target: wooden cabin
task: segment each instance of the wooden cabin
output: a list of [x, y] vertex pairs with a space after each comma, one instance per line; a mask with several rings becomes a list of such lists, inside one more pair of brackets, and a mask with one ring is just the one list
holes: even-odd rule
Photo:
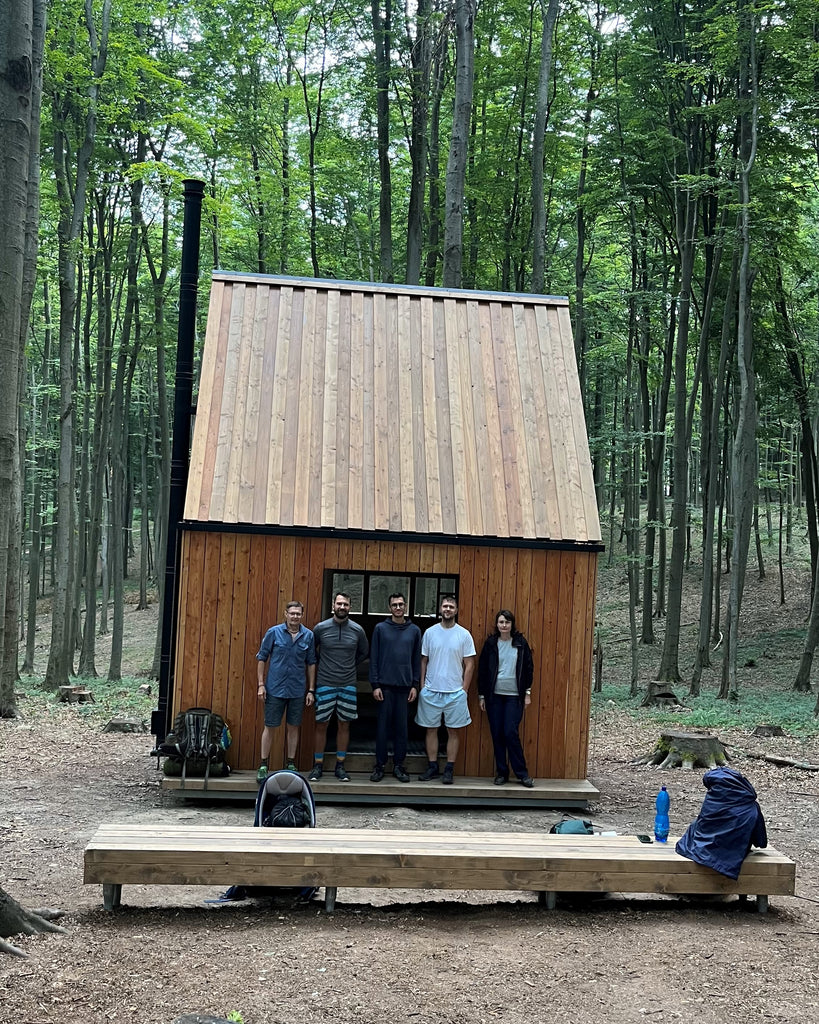
[[[303, 601], [307, 627], [330, 615], [333, 593], [340, 588], [353, 596], [353, 615], [369, 633], [388, 612], [386, 597], [397, 589], [408, 595], [410, 617], [423, 629], [435, 622], [440, 593], [455, 591], [459, 600], [459, 622], [473, 633], [478, 652], [500, 607], [512, 608], [534, 652], [534, 699], [521, 727], [531, 775], [541, 779], [585, 779], [587, 767], [589, 708], [597, 558], [603, 549], [566, 298], [221, 273], [213, 274], [181, 539], [171, 711], [202, 704], [222, 713], [231, 725], [233, 769], [256, 769], [264, 709], [256, 696], [256, 654], [265, 629], [282, 620], [289, 599]], [[473, 722], [463, 736], [456, 772], [460, 776], [493, 777], [492, 742], [473, 687], [470, 699]], [[375, 709], [364, 665], [359, 682], [359, 720], [352, 725], [350, 754], [374, 751]], [[304, 771], [312, 765], [313, 714], [304, 716], [297, 764]], [[271, 753], [271, 767], [282, 763], [283, 728]], [[422, 731], [411, 725], [411, 750], [423, 754]]]

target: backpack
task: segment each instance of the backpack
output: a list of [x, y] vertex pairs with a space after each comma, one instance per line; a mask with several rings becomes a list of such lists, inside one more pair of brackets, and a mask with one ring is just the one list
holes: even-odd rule
[[565, 819], [560, 822], [553, 825], [550, 829], [550, 834], [557, 834], [564, 835], [568, 834], [581, 835], [590, 835], [595, 833], [591, 821], [575, 819]]
[[278, 798], [262, 821], [262, 827], [282, 827], [297, 828], [310, 827], [310, 815], [301, 797], [283, 795]]
[[223, 717], [207, 708], [191, 708], [177, 714], [172, 726], [163, 743], [159, 744], [153, 754], [164, 757], [163, 770], [167, 776], [181, 776], [181, 788], [184, 789], [186, 776], [204, 776], [204, 789], [207, 789], [208, 778], [212, 771], [223, 776], [229, 774], [230, 768], [226, 760], [226, 751], [232, 742], [229, 728]]

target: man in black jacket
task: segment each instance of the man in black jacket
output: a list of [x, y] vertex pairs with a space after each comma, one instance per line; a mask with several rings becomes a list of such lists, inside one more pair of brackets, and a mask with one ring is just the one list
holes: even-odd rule
[[372, 637], [370, 652], [369, 675], [374, 698], [378, 703], [378, 714], [376, 744], [376, 763], [370, 778], [375, 783], [384, 778], [389, 741], [393, 746], [393, 774], [400, 782], [410, 782], [410, 777], [404, 764], [407, 750], [407, 723], [408, 705], [416, 700], [420, 678], [421, 630], [406, 617], [406, 602], [403, 594], [396, 593], [389, 596], [390, 618], [377, 624]]

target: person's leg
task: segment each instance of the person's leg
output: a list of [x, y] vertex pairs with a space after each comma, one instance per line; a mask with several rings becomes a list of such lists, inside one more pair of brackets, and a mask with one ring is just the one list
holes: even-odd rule
[[377, 702], [377, 714], [375, 755], [376, 765], [382, 768], [386, 765], [388, 747], [389, 715], [390, 701], [388, 689], [382, 687], [383, 700]]
[[438, 727], [434, 728], [428, 728], [426, 731], [425, 743], [428, 759], [431, 764], [437, 764], [439, 743], [438, 732]]
[[526, 778], [529, 774], [527, 768], [519, 731], [520, 724], [523, 716], [523, 705], [520, 700], [513, 697], [505, 698], [503, 729], [506, 747], [508, 752], [511, 769], [519, 779]]
[[508, 778], [509, 770], [507, 763], [507, 752], [504, 728], [504, 705], [503, 699], [493, 695], [486, 703], [486, 710], [493, 744], [496, 767], [496, 777]]
[[406, 758], [408, 737], [408, 691], [402, 689], [392, 691], [392, 712], [390, 717], [393, 742], [393, 766], [403, 766]]
[[446, 748], [447, 764], [454, 764], [459, 750], [460, 741], [460, 737], [463, 730], [449, 727], [447, 730], [447, 744]]
[[343, 764], [349, 744], [350, 728], [350, 723], [347, 721], [337, 720], [337, 762]]
[[314, 736], [314, 762], [320, 765], [323, 761], [327, 734], [328, 722], [324, 721], [322, 722], [316, 721]]
[[300, 725], [292, 725], [288, 723], [286, 727], [286, 749], [288, 761], [294, 761], [298, 745], [300, 729]]
[[266, 726], [263, 731], [261, 739], [261, 762], [268, 762], [273, 737], [274, 729]]

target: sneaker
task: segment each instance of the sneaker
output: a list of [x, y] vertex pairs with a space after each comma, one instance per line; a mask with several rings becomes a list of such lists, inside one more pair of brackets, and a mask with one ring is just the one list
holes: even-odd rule
[[508, 781], [507, 776], [498, 774], [494, 779], [494, 785], [499, 786], [504, 785]]
[[292, 760], [288, 760], [286, 766], [286, 770], [297, 772], [298, 770], [294, 761]]
[[433, 779], [439, 777], [440, 773], [439, 767], [436, 763], [435, 765], [430, 765], [424, 773], [418, 776], [418, 781], [428, 781]]
[[399, 782], [408, 783], [411, 781], [410, 776], [403, 765], [395, 765], [393, 775]]
[[376, 783], [380, 782], [384, 777], [384, 768], [381, 764], [376, 764], [371, 774], [370, 779], [371, 782]]
[[350, 781], [350, 776], [346, 771], [342, 763], [337, 763], [335, 769], [334, 775], [337, 780], [346, 782]]
[[257, 772], [256, 779], [257, 784], [262, 784], [265, 780], [267, 776], [269, 771], [267, 763], [262, 763], [259, 767]]
[[531, 776], [526, 776], [519, 780], [521, 784], [526, 788], [534, 788], [534, 780]]
[[442, 783], [446, 785], [452, 785], [454, 781], [454, 767], [446, 764], [443, 774]]
[[310, 772], [308, 776], [308, 781], [316, 781], [322, 778], [323, 771], [323, 767], [321, 763], [316, 763], [313, 768]]

